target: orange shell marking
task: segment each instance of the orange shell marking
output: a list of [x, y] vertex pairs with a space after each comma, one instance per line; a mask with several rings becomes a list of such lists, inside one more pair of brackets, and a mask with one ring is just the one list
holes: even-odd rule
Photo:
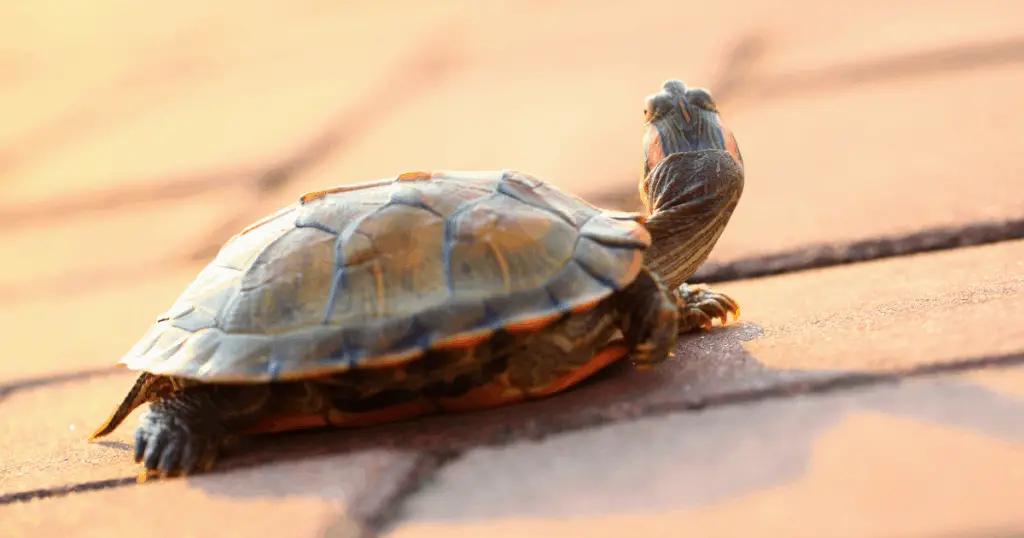
[[419, 171], [414, 172], [409, 172], [401, 174], [397, 176], [396, 181], [402, 182], [415, 181], [427, 181], [431, 180], [433, 176], [431, 173]]
[[344, 412], [337, 410], [330, 410], [328, 420], [330, 426], [346, 428], [366, 427], [407, 420], [436, 412], [438, 408], [436, 403], [427, 399], [421, 399], [410, 402], [372, 411], [356, 412]]
[[431, 347], [440, 350], [469, 348], [481, 344], [493, 335], [493, 329], [485, 328], [475, 331], [453, 335], [442, 339], [435, 342]]
[[512, 334], [537, 331], [560, 319], [563, 315], [560, 311], [546, 316], [536, 318], [532, 318], [517, 322], [507, 324], [504, 328], [505, 331]]
[[392, 180], [379, 180], [377, 181], [367, 182], [351, 185], [344, 185], [332, 187], [322, 190], [314, 191], [304, 194], [300, 198], [300, 204], [304, 204], [324, 197], [331, 194], [367, 189], [392, 183]]
[[493, 383], [475, 388], [456, 398], [443, 398], [439, 400], [442, 409], [452, 412], [461, 412], [481, 410], [519, 402], [524, 400], [526, 396], [521, 390], [514, 389], [503, 383]]
[[610, 344], [597, 352], [591, 360], [571, 373], [542, 388], [528, 391], [530, 396], [535, 397], [548, 396], [565, 390], [591, 376], [611, 364], [621, 359], [627, 355], [629, 350], [624, 344], [619, 342]]

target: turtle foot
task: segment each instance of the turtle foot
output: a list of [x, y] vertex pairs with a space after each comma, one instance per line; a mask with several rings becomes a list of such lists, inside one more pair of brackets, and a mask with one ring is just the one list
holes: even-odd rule
[[702, 285], [690, 285], [684, 284], [674, 292], [679, 310], [679, 319], [678, 332], [682, 334], [700, 328], [707, 330], [712, 328], [714, 319], [719, 319], [723, 326], [729, 323], [730, 315], [733, 321], [739, 318], [740, 308], [737, 302], [727, 295], [713, 291]]
[[194, 408], [182, 404], [180, 400], [172, 398], [154, 404], [140, 419], [140, 425], [135, 433], [134, 460], [145, 467], [138, 478], [141, 483], [149, 478], [183, 475], [210, 470], [230, 439], [227, 431], [214, 418], [195, 412]]

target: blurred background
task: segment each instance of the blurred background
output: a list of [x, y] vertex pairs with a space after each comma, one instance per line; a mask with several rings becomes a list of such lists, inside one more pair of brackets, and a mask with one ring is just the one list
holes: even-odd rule
[[713, 1], [365, 1], [281, 0], [141, 2], [118, 0], [7, 0], [0, 5], [0, 304], [0, 379], [24, 378], [58, 370], [108, 366], [118, 359], [232, 233], [308, 191], [416, 170], [513, 168], [528, 171], [605, 206], [637, 210], [636, 185], [640, 178], [643, 98], [671, 77], [710, 89], [737, 137], [748, 167], [745, 196], [712, 257], [716, 262], [770, 254], [812, 244], [855, 240], [949, 224], [1019, 216], [1024, 204], [1013, 191], [1024, 171], [1019, 149], [1024, 138], [1024, 4], [1017, 0]]

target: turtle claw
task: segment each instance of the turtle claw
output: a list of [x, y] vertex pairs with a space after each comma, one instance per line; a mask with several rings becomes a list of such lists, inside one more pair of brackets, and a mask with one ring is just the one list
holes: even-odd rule
[[739, 318], [740, 309], [738, 303], [730, 297], [724, 294], [712, 291], [704, 286], [684, 284], [674, 292], [679, 310], [679, 333], [686, 333], [698, 328], [710, 331], [713, 326], [713, 320], [718, 319], [723, 326], [730, 324], [730, 315], [733, 322]]
[[137, 481], [143, 482], [151, 478], [162, 478], [189, 474], [196, 471], [206, 472], [212, 468], [227, 439], [225, 433], [219, 428], [203, 427], [212, 425], [187, 423], [179, 417], [172, 417], [157, 410], [151, 410], [142, 416], [139, 427], [135, 433], [134, 462], [144, 465]]

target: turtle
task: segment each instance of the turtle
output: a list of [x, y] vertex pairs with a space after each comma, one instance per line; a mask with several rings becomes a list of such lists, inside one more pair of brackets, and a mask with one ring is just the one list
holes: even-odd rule
[[142, 465], [139, 479], [209, 472], [230, 445], [245, 436], [321, 427], [361, 427], [411, 419], [435, 412], [466, 412], [551, 396], [574, 386], [622, 358], [643, 371], [669, 358], [680, 334], [739, 318], [739, 304], [728, 295], [685, 282], [707, 258], [738, 204], [744, 185], [744, 164], [734, 136], [722, 122], [710, 91], [670, 79], [644, 101], [644, 172], [638, 188], [647, 213], [628, 213], [601, 208], [532, 175], [518, 170], [409, 172], [385, 179], [337, 186], [302, 194], [296, 202], [236, 233], [117, 364], [140, 373], [130, 391], [90, 440], [110, 434], [137, 408], [148, 403], [134, 435], [134, 460]]

